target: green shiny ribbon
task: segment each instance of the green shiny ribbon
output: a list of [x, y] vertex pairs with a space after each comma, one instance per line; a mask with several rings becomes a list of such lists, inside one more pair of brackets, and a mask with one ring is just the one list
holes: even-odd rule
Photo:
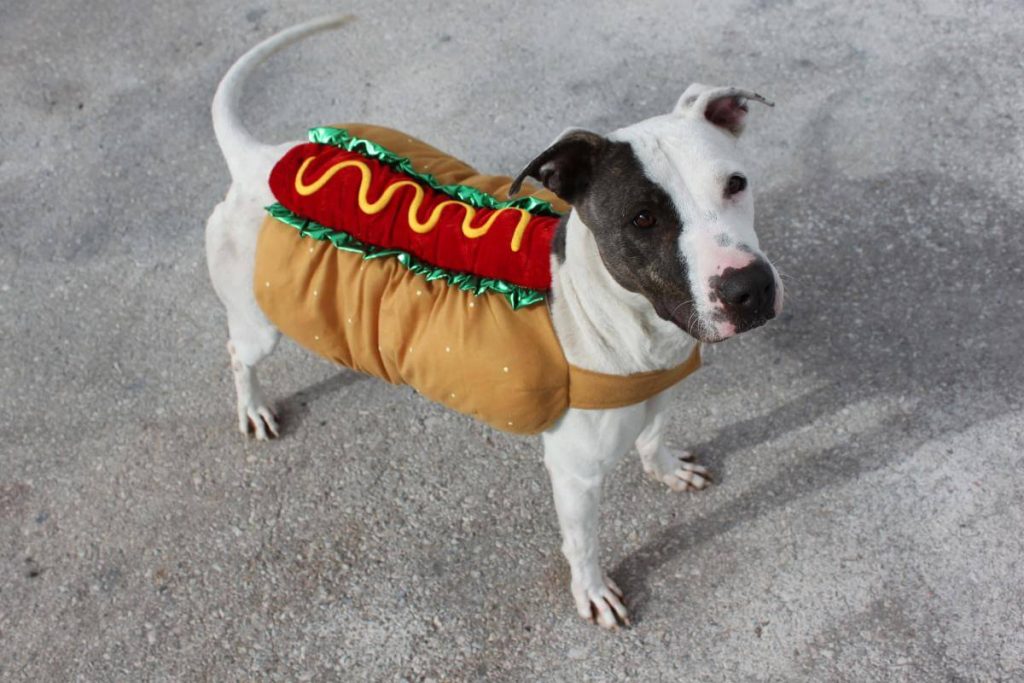
[[499, 279], [482, 277], [466, 273], [454, 272], [426, 263], [404, 250], [379, 247], [365, 243], [348, 233], [330, 228], [309, 219], [302, 218], [279, 203], [266, 207], [268, 214], [277, 220], [298, 229], [302, 236], [332, 243], [337, 249], [361, 255], [364, 260], [388, 257], [395, 257], [404, 267], [430, 281], [443, 280], [449, 285], [478, 296], [490, 292], [502, 295], [514, 311], [545, 300], [545, 292], [524, 287]]
[[460, 184], [442, 185], [433, 175], [415, 170], [410, 159], [400, 156], [371, 140], [355, 137], [346, 130], [332, 127], [317, 127], [309, 130], [309, 142], [334, 146], [381, 162], [398, 171], [414, 178], [437, 191], [478, 208], [499, 210], [506, 208], [515, 208], [522, 209], [534, 215], [558, 217], [563, 216], [553, 208], [549, 202], [530, 196], [525, 196], [503, 201], [479, 189]]

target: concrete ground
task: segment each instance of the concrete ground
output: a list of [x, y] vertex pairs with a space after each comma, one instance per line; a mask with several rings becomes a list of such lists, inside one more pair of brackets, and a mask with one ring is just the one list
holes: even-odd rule
[[366, 119], [406, 129], [490, 171], [513, 172], [567, 125], [605, 131], [667, 110], [691, 80], [752, 87], [778, 101], [775, 110], [754, 109], [748, 131], [762, 245], [789, 277], [788, 310], [769, 326], [714, 348], [673, 413], [672, 440], [695, 448], [718, 475], [715, 488], [679, 496], [644, 478], [635, 456], [623, 463], [607, 489], [603, 538], [606, 566], [627, 592], [636, 625], [606, 634], [575, 617], [538, 441], [505, 437], [397, 389], [338, 370], [286, 343], [265, 366], [264, 381], [284, 414], [286, 433], [268, 446], [243, 439], [236, 431], [222, 309], [208, 284], [202, 245], [204, 219], [226, 189], [227, 173], [212, 136], [207, 107], [219, 77], [245, 48], [283, 26], [340, 8], [324, 2], [189, 3], [63, 2], [0, 3], [0, 543], [0, 679], [32, 681], [253, 680], [1024, 681], [1024, 193], [1023, 9], [1019, 2], [846, 3], [746, 1], [551, 3], [346, 2], [359, 21], [338, 33], [316, 37], [267, 63], [247, 90], [245, 119], [266, 140], [300, 139], [308, 125]]

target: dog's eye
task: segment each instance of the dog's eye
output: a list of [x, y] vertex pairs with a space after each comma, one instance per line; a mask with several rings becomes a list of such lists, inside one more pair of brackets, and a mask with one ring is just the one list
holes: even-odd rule
[[648, 211], [644, 210], [639, 213], [633, 218], [632, 223], [637, 228], [645, 229], [653, 227], [656, 223], [656, 218]]
[[726, 196], [729, 197], [733, 196], [745, 190], [747, 186], [747, 180], [743, 175], [737, 174], [733, 174], [728, 179], [726, 187]]

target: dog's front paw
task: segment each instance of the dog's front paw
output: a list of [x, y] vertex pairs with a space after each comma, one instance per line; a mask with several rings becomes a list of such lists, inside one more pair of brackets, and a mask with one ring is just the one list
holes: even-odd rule
[[622, 625], [630, 625], [628, 613], [622, 601], [623, 593], [613, 580], [602, 574], [600, 579], [588, 581], [579, 581], [573, 580], [571, 588], [578, 612], [582, 618], [608, 629], [616, 629]]
[[711, 484], [711, 476], [709, 470], [705, 467], [694, 462], [694, 455], [686, 450], [678, 454], [667, 454], [658, 459], [657, 463], [644, 463], [644, 469], [655, 478], [661, 481], [675, 491], [702, 490]]
[[279, 429], [277, 421], [277, 416], [262, 397], [253, 397], [257, 400], [243, 402], [239, 400], [238, 411], [239, 429], [244, 436], [253, 433], [258, 441], [264, 441], [279, 435]]

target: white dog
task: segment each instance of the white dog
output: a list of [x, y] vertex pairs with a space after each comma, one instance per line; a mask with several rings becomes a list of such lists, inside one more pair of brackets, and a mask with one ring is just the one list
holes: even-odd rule
[[[574, 207], [559, 226], [551, 254], [550, 316], [566, 358], [574, 366], [601, 373], [625, 375], [674, 367], [686, 359], [697, 344], [719, 341], [767, 322], [782, 310], [783, 288], [776, 270], [761, 253], [755, 233], [751, 184], [737, 145], [750, 99], [770, 104], [751, 91], [691, 84], [672, 111], [603, 135], [574, 129], [565, 133], [525, 168], [514, 185], [530, 175]], [[253, 291], [254, 254], [265, 207], [274, 200], [267, 183], [270, 169], [295, 143], [268, 145], [255, 140], [241, 124], [236, 110], [244, 78], [268, 55], [310, 33], [343, 24], [347, 18], [333, 16], [290, 28], [262, 42], [233, 65], [220, 84], [212, 104], [214, 129], [232, 176], [230, 190], [208, 220], [206, 235], [207, 258], [214, 288], [227, 309], [231, 363], [237, 392], [239, 427], [261, 439], [278, 433], [276, 418], [257, 381], [255, 366], [274, 349], [280, 335], [257, 304]], [[628, 621], [620, 590], [603, 571], [598, 556], [598, 506], [603, 478], [634, 445], [646, 470], [675, 490], [702, 489], [709, 483], [707, 469], [691, 462], [688, 452], [671, 452], [664, 442], [668, 407], [678, 389], [672, 388], [639, 403], [609, 410], [570, 409], [542, 435], [545, 464], [550, 473], [566, 557], [571, 569], [571, 591], [580, 615], [611, 629]]]

